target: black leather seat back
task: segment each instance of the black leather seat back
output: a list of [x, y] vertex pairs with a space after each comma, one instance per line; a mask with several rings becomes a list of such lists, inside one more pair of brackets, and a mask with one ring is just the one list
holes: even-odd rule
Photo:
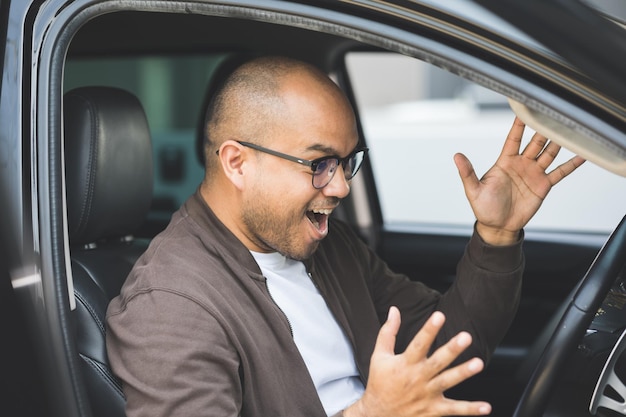
[[109, 301], [116, 296], [136, 260], [147, 247], [148, 242], [132, 239], [132, 233], [139, 228], [148, 212], [152, 197], [152, 154], [150, 134], [146, 117], [141, 105], [135, 96], [120, 89], [105, 87], [84, 87], [66, 93], [64, 100], [65, 157], [69, 232], [74, 289], [77, 305], [75, 313], [77, 346], [88, 399], [94, 416], [123, 417], [125, 401], [121, 385], [109, 369], [105, 340], [105, 315]]

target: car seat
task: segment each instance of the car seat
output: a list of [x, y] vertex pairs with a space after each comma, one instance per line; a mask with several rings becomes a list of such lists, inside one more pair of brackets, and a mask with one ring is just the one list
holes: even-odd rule
[[124, 417], [125, 400], [121, 385], [109, 367], [105, 343], [105, 315], [109, 301], [119, 294], [122, 285], [136, 260], [147, 247], [148, 241], [135, 239], [132, 235], [144, 221], [150, 207], [152, 196], [152, 154], [150, 134], [144, 110], [136, 97], [123, 90], [107, 87], [83, 87], [67, 92], [64, 97], [64, 126], [68, 223], [74, 291], [77, 306], [74, 312], [77, 347], [86, 396], [93, 415], [97, 417]]

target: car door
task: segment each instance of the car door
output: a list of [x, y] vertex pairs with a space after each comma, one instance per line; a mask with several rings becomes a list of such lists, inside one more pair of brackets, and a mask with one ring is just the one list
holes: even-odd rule
[[[3, 388], [0, 397], [2, 405], [2, 414], [9, 416], [22, 416], [26, 417], [43, 415], [46, 405], [42, 390], [41, 365], [38, 361], [28, 321], [20, 307], [17, 295], [19, 288], [14, 288], [5, 257], [0, 256], [0, 332], [3, 336], [2, 347], [2, 355], [0, 359], [0, 373], [3, 383]], [[6, 248], [0, 245], [3, 254], [7, 253]]]
[[[37, 345], [45, 363], [47, 391], [55, 400], [48, 415], [80, 415], [89, 405], [78, 378], [71, 321], [72, 307], [71, 276], [68, 264], [68, 243], [64, 230], [61, 114], [66, 48], [79, 28], [97, 16], [120, 11], [157, 11], [167, 23], [170, 14], [186, 14], [202, 19], [209, 14], [239, 22], [246, 20], [297, 27], [343, 37], [351, 46], [358, 41], [378, 49], [384, 48], [429, 61], [474, 81], [492, 82], [496, 89], [519, 95], [533, 89], [532, 100], [550, 104], [559, 111], [578, 108], [558, 95], [563, 90], [556, 81], [543, 80], [549, 87], [545, 92], [533, 84], [540, 77], [511, 57], [512, 63], [497, 55], [502, 39], [495, 39], [493, 49], [485, 45], [486, 33], [475, 24], [464, 34], [461, 19], [424, 2], [414, 5], [421, 13], [389, 3], [381, 10], [361, 8], [354, 2], [284, 2], [264, 1], [253, 4], [234, 1], [232, 8], [205, 2], [115, 2], [67, 1], [45, 1], [41, 9], [24, 2], [9, 20], [16, 34], [14, 38], [21, 59], [5, 58], [16, 69], [11, 80], [12, 96], [2, 87], [2, 140], [15, 146], [14, 158], [19, 167], [17, 173], [2, 164], [2, 185], [12, 178], [20, 181], [14, 193], [2, 192], [10, 212], [3, 224], [12, 225], [8, 240], [26, 237], [22, 258], [11, 261], [23, 265], [33, 257], [40, 279], [29, 290], [22, 307], [31, 311], [37, 322], [30, 326], [38, 332]], [[454, 267], [471, 232], [471, 220], [460, 224], [439, 219], [394, 217], [392, 208], [435, 207], [459, 206], [467, 219], [467, 206], [422, 197], [415, 203], [396, 203], [386, 192], [395, 189], [380, 180], [401, 165], [398, 156], [410, 157], [403, 165], [413, 167], [428, 165], [429, 154], [417, 159], [403, 147], [376, 146], [375, 126], [384, 127], [385, 119], [369, 122], [374, 111], [354, 100], [362, 120], [363, 137], [373, 150], [371, 165], [363, 170], [363, 182], [353, 181], [353, 199], [346, 202], [350, 219], [368, 241], [394, 268], [441, 290], [447, 288], [454, 273]], [[529, 229], [526, 235], [527, 272], [522, 305], [517, 319], [486, 372], [472, 386], [462, 387], [458, 395], [493, 400], [496, 407], [502, 396], [514, 398], [512, 377], [547, 319], [582, 274], [607, 234], [606, 230]], [[326, 57], [317, 60], [327, 70], [333, 65], [347, 90], [359, 95], [354, 76], [340, 68], [344, 60], [337, 60], [343, 50], [339, 48]], [[429, 170], [418, 174], [412, 170], [392, 196], [399, 196], [431, 180], [433, 173]], [[161, 161], [174, 169], [164, 171], [163, 179], [177, 178], [179, 153], [167, 148]], [[217, 33], [213, 39], [253, 41], [245, 31]], [[131, 56], [141, 36], [121, 38]], [[295, 43], [291, 52], [309, 56], [303, 45]], [[83, 50], [85, 57], [99, 52], [87, 43]], [[263, 46], [289, 45], [293, 39], [277, 37], [281, 42]], [[458, 187], [438, 194], [463, 196]], [[385, 168], [377, 167], [378, 156], [389, 158]], [[463, 2], [451, 2], [440, 7], [461, 8]], [[376, 80], [395, 78], [395, 69]], [[439, 172], [454, 170], [452, 165], [436, 167]], [[162, 43], [172, 51], [180, 52], [175, 44]], [[472, 161], [480, 155], [468, 153], [477, 147], [472, 145], [467, 152]], [[100, 53], [107, 54], [106, 45], [101, 44]], [[123, 26], [116, 27], [114, 33], [123, 32]], [[478, 31], [481, 36], [473, 38], [472, 31]], [[17, 103], [18, 110], [8, 113]]]

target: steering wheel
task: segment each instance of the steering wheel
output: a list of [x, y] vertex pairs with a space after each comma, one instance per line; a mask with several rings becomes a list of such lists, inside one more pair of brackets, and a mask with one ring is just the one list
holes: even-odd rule
[[557, 379], [564, 371], [564, 366], [568, 358], [574, 351], [594, 317], [597, 311], [626, 261], [626, 215], [606, 242], [592, 263], [586, 274], [579, 283], [556, 329], [545, 348], [527, 384], [512, 417], [537, 417], [542, 415], [546, 408]]

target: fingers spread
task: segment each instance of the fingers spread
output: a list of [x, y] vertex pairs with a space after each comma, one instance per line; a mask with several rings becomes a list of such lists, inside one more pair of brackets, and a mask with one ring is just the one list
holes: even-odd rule
[[[465, 332], [461, 332], [445, 344], [436, 350], [428, 359], [424, 367], [424, 372], [426, 372], [430, 375], [437, 375], [449, 366], [471, 343], [472, 339], [469, 333]], [[452, 369], [455, 370], [453, 374], [463, 378], [454, 382], [453, 384], [443, 387], [444, 390], [449, 388], [473, 374], [462, 373], [467, 367], [458, 366]], [[440, 382], [452, 381], [449, 376], [441, 380]], [[477, 364], [473, 363], [473, 367]], [[476, 371], [479, 372], [480, 368]]]
[[516, 117], [510, 130], [508, 134], [501, 152], [501, 156], [510, 156], [517, 155], [520, 149], [523, 133], [524, 133], [525, 125], [520, 119]]
[[530, 141], [526, 146], [522, 154], [524, 156], [529, 159], [533, 160], [537, 158], [542, 152], [548, 141], [548, 139], [539, 133], [535, 133]]
[[416, 335], [410, 343], [404, 353], [405, 356], [409, 362], [418, 362], [426, 358], [431, 346], [434, 341], [436, 336], [445, 322], [445, 316], [440, 311], [435, 311]]
[[455, 386], [480, 372], [484, 369], [484, 362], [479, 358], [473, 358], [462, 364], [446, 370], [442, 372], [429, 382], [433, 389], [443, 392]]
[[397, 307], [392, 306], [389, 311], [387, 320], [380, 329], [374, 349], [374, 354], [382, 354], [393, 355], [396, 341], [396, 336], [399, 329], [401, 320], [400, 313]]
[[561, 148], [559, 145], [553, 142], [549, 142], [543, 150], [536, 159], [539, 167], [545, 171], [555, 159], [558, 155]]
[[579, 156], [575, 156], [569, 160], [555, 168], [555, 169], [548, 174], [548, 178], [552, 186], [556, 185], [557, 183], [570, 174], [585, 162], [585, 159]]
[[457, 168], [462, 179], [464, 179], [467, 177], [476, 176], [472, 165], [468, 158], [464, 155], [460, 153], [454, 154], [454, 161]]
[[491, 405], [489, 403], [481, 401], [465, 401], [445, 399], [440, 403], [440, 407], [435, 411], [437, 415], [447, 416], [452, 415], [458, 416], [465, 415], [463, 416], [480, 415], [487, 415], [491, 413], [492, 409]]
[[[474, 358], [464, 363], [450, 368], [450, 364], [472, 343], [472, 336], [466, 332], [461, 332], [428, 356], [432, 344], [445, 322], [445, 315], [438, 311], [433, 313], [413, 339], [404, 353], [396, 355], [394, 351], [395, 340], [400, 324], [400, 312], [395, 306], [389, 309], [388, 319], [380, 330], [370, 365], [370, 377], [364, 394], [361, 399], [348, 409], [350, 415], [426, 415], [433, 416], [456, 415], [485, 415], [491, 413], [491, 406], [485, 402], [459, 401], [446, 398], [444, 394], [447, 390], [483, 370], [484, 364], [480, 358]], [[349, 410], [358, 410], [353, 413]]]
[[476, 189], [479, 185], [479, 180], [471, 163], [465, 155], [459, 153], [454, 155], [454, 161], [456, 165], [464, 187], [466, 195], [469, 196], [474, 194]]

